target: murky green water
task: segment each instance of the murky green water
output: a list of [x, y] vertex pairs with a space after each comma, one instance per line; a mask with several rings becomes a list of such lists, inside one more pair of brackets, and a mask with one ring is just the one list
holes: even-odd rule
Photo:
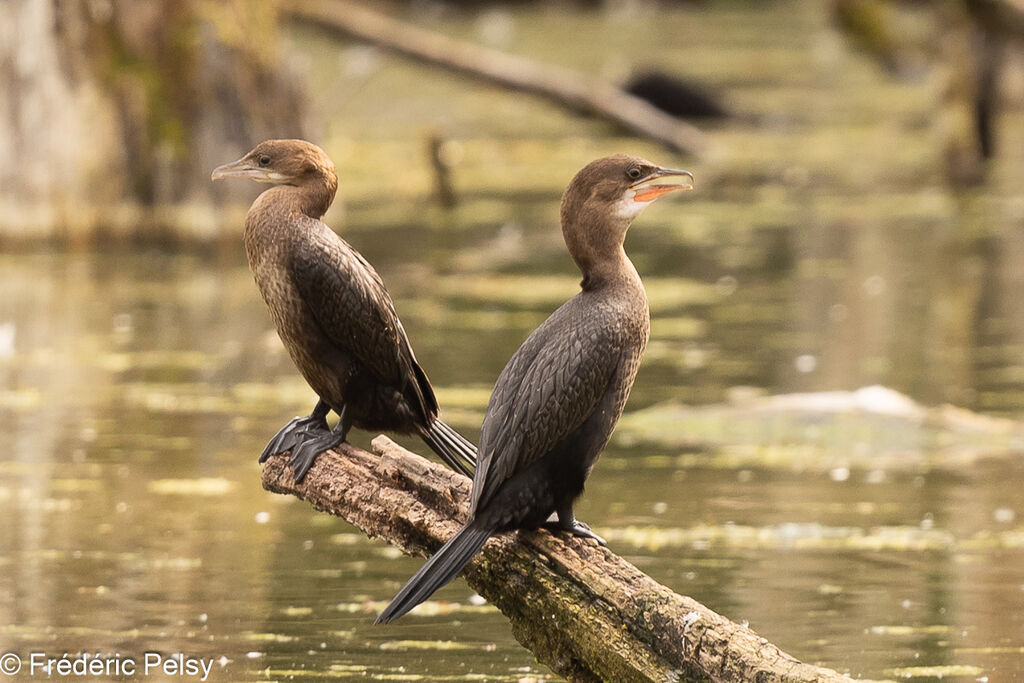
[[[1007, 681], [1024, 677], [1024, 437], [1020, 424], [911, 411], [902, 416], [806, 414], [750, 402], [750, 394], [845, 389], [883, 383], [928, 406], [949, 402], [993, 415], [1020, 419], [1024, 405], [1024, 283], [1021, 279], [1021, 116], [1003, 116], [1003, 151], [986, 192], [950, 193], [941, 176], [936, 138], [927, 116], [936, 83], [894, 85], [846, 49], [816, 9], [794, 3], [767, 14], [726, 3], [701, 11], [583, 13], [537, 8], [511, 14], [511, 48], [615, 77], [633, 62], [675, 65], [724, 90], [730, 103], [751, 116], [712, 131], [715, 150], [700, 162], [685, 161], [550, 109], [358, 49], [312, 57], [347, 207], [328, 216], [381, 271], [450, 422], [475, 437], [491, 383], [524, 336], [575, 289], [577, 278], [555, 224], [559, 192], [577, 167], [606, 151], [631, 150], [696, 172], [698, 191], [653, 207], [635, 224], [627, 245], [650, 290], [653, 322], [651, 343], [619, 432], [596, 470], [577, 512], [643, 571], [755, 630], [797, 657], [862, 676]], [[388, 628], [371, 627], [374, 614], [420, 564], [295, 500], [262, 492], [255, 458], [270, 435], [314, 400], [279, 345], [237, 245], [218, 256], [128, 252], [0, 256], [0, 523], [0, 650], [55, 655], [84, 651], [137, 657], [149, 650], [215, 659], [215, 680], [419, 679], [518, 680], [549, 675], [513, 639], [499, 613], [475, 602], [461, 580], [438, 593], [427, 608]], [[421, 122], [429, 121], [454, 141], [459, 208], [445, 213], [431, 202]], [[571, 26], [581, 45], [610, 41], [566, 56], [544, 27]], [[469, 37], [482, 31], [479, 17], [448, 15], [431, 19]], [[403, 107], [381, 109], [393, 87], [403, 92]]]

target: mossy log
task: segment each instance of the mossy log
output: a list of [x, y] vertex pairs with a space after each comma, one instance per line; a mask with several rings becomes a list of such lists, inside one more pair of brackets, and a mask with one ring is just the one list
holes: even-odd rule
[[[509, 617], [515, 637], [555, 672], [573, 681], [680, 681], [684, 680], [804, 682], [852, 681], [835, 671], [801, 663], [749, 629], [660, 584], [612, 552], [589, 541], [539, 531], [501, 534], [491, 539], [463, 573], [470, 586]], [[406, 450], [382, 435], [372, 442], [378, 456], [346, 444], [319, 457], [302, 483], [296, 485], [286, 456], [271, 457], [262, 468], [262, 485], [269, 491], [297, 495], [319, 509], [343, 518], [372, 537], [379, 537], [409, 553], [424, 555], [434, 552], [457, 531], [468, 510], [471, 480]]]
[[541, 97], [578, 112], [608, 120], [639, 136], [658, 142], [675, 151], [686, 154], [697, 154], [706, 147], [705, 137], [697, 128], [666, 113], [645, 101], [615, 86], [583, 73], [455, 40], [441, 34], [411, 25], [347, 0], [318, 0], [283, 3], [283, 10], [294, 19], [309, 23], [326, 30], [363, 40], [403, 55], [507, 88]]

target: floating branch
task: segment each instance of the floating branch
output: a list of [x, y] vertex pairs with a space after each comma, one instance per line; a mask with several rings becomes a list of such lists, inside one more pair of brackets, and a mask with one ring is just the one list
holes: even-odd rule
[[697, 154], [707, 146], [704, 134], [695, 127], [664, 112], [645, 101], [601, 80], [567, 68], [549, 65], [449, 38], [443, 35], [411, 25], [346, 0], [320, 0], [315, 2], [291, 2], [282, 6], [289, 16], [330, 31], [363, 40], [400, 54], [490, 82], [503, 87], [536, 95], [580, 113], [596, 116], [620, 125], [633, 134], [653, 140], [683, 154]]

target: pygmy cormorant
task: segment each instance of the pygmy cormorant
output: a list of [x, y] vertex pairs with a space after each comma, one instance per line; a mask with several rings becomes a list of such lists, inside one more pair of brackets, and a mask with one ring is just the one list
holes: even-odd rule
[[[243, 177], [275, 185], [257, 197], [246, 216], [244, 239], [249, 264], [279, 334], [292, 359], [319, 399], [310, 416], [293, 419], [268, 443], [259, 460], [290, 450], [296, 481], [301, 481], [318, 455], [344, 441], [350, 427], [418, 434], [449, 466], [470, 476], [476, 459], [473, 445], [438, 418], [438, 405], [429, 380], [417, 362], [383, 281], [363, 256], [320, 220], [334, 199], [338, 181], [334, 165], [322, 149], [304, 140], [267, 140], [237, 161], [216, 168], [211, 178]], [[326, 418], [331, 409], [340, 416], [336, 428], [330, 430]]]
[[[648, 338], [649, 316], [646, 294], [639, 275], [622, 247], [630, 222], [648, 205], [664, 193], [692, 187], [692, 173], [663, 168], [637, 157], [618, 155], [596, 160], [579, 171], [566, 190], [561, 203], [562, 232], [569, 251], [583, 275], [582, 291], [558, 309], [526, 339], [502, 371], [496, 383], [483, 422], [468, 518], [463, 527], [411, 578], [377, 619], [377, 624], [397, 619], [454, 578], [493, 533], [515, 529], [534, 529], [548, 522], [573, 534], [605, 542], [574, 517], [573, 504], [620, 417]], [[683, 176], [689, 180], [681, 184], [662, 183], [662, 178]]]

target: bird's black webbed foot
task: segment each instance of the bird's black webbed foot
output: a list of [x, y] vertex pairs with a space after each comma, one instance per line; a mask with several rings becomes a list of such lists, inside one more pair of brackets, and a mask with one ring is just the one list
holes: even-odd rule
[[600, 546], [606, 546], [607, 542], [603, 538], [592, 531], [588, 524], [574, 519], [570, 527], [561, 526], [562, 530], [566, 531], [575, 536], [583, 538], [589, 538], [595, 540]]
[[324, 452], [333, 448], [345, 441], [345, 435], [336, 430], [332, 431], [326, 431], [315, 437], [304, 440], [292, 450], [290, 462], [294, 472], [295, 483], [300, 483], [318, 456]]
[[269, 457], [287, 452], [309, 438], [321, 436], [330, 432], [326, 419], [311, 415], [304, 417], [295, 417], [284, 426], [268, 443], [259, 458], [259, 463], [265, 462]]
[[330, 432], [326, 417], [330, 411], [330, 407], [322, 400], [319, 400], [309, 415], [305, 417], [295, 417], [284, 426], [271, 440], [264, 449], [259, 458], [258, 462], [262, 464], [271, 456], [281, 454], [293, 449], [302, 442], [310, 438], [321, 437]]
[[592, 531], [589, 525], [578, 520], [577, 521], [570, 511], [567, 515], [562, 513], [553, 513], [545, 523], [544, 527], [552, 531], [564, 531], [581, 538], [589, 538], [595, 540], [600, 546], [607, 546], [607, 541]]
[[334, 448], [345, 441], [351, 424], [346, 418], [346, 410], [344, 406], [341, 411], [339, 421], [333, 430], [326, 430], [326, 420], [324, 423], [325, 429], [313, 436], [302, 441], [291, 452], [290, 463], [293, 469], [296, 483], [300, 483], [319, 455], [328, 450]]

